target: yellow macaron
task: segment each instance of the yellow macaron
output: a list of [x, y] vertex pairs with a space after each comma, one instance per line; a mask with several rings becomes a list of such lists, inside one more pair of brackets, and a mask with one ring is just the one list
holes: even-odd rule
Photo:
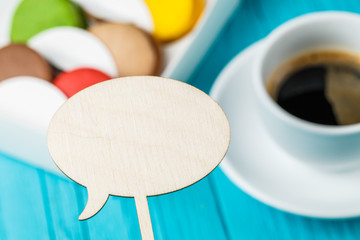
[[111, 0], [73, 0], [76, 2], [86, 11], [91, 15], [104, 20], [112, 22], [125, 23], [132, 23], [149, 32], [161, 42], [166, 42], [178, 39], [190, 31], [195, 24], [204, 8], [205, 0], [125, 0], [121, 1]]
[[178, 38], [190, 31], [195, 24], [204, 7], [204, 3], [203, 0], [175, 0], [171, 1], [159, 0], [145, 0], [150, 10], [152, 17], [153, 17], [154, 27], [153, 33], [155, 37], [161, 41], [170, 41]]

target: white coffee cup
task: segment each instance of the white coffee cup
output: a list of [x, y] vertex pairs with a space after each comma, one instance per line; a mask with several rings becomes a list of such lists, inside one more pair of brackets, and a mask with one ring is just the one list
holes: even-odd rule
[[266, 39], [258, 56], [254, 68], [254, 88], [259, 112], [268, 132], [278, 144], [282, 148], [291, 155], [300, 160], [325, 169], [345, 170], [360, 166], [360, 124], [341, 126], [331, 126], [316, 124], [297, 118], [284, 110], [271, 98], [266, 89], [266, 82], [278, 67], [287, 61], [304, 53], [316, 50], [340, 50], [360, 54], [360, 15], [349, 13], [331, 11], [304, 15], [289, 21], [275, 29]]

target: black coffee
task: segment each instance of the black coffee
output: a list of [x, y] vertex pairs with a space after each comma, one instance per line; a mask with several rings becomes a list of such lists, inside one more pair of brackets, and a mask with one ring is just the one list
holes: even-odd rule
[[268, 91], [279, 105], [285, 110], [298, 118], [315, 123], [327, 125], [343, 125], [352, 124], [360, 122], [360, 57], [349, 53], [333, 51], [311, 52], [287, 62], [276, 71], [270, 79], [268, 83]]

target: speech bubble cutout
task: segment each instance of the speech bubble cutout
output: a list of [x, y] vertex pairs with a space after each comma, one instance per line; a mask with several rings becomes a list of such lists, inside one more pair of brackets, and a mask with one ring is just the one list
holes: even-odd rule
[[206, 176], [221, 162], [228, 148], [230, 140], [230, 129], [228, 121], [221, 107], [205, 93], [183, 82], [159, 77], [143, 76], [145, 77], [127, 77], [103, 82], [87, 88], [71, 97], [56, 113], [50, 123], [48, 130], [48, 145], [51, 156], [57, 165], [65, 174], [78, 183], [86, 187], [88, 191], [88, 203], [78, 219], [83, 220], [91, 217], [97, 213], [106, 202], [109, 195], [128, 197], [134, 197], [143, 239], [153, 239], [150, 215], [146, 197], [168, 193], [184, 188], [198, 181]]

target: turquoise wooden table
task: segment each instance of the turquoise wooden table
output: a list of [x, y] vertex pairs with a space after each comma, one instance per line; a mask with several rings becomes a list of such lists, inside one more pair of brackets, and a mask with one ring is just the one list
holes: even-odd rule
[[[192, 186], [181, 191], [157, 197], [149, 197], [149, 205], [156, 239], [305, 239], [360, 239], [360, 218], [340, 220], [324, 220], [302, 217], [280, 211], [265, 205], [254, 199], [238, 188], [218, 168], [206, 178]], [[8, 156], [0, 155], [0, 239], [141, 239], [136, 213], [134, 200], [130, 198], [111, 197], [101, 212], [88, 221], [79, 222], [77, 218], [85, 205], [87, 197], [84, 188], [70, 181], [24, 164]], [[356, 0], [244, 0], [235, 12], [234, 16], [219, 36], [217, 41], [191, 79], [191, 84], [207, 92], [224, 66], [239, 52], [256, 41], [265, 37], [269, 32], [280, 24], [296, 16], [313, 11], [338, 10], [360, 12], [360, 2]]]

